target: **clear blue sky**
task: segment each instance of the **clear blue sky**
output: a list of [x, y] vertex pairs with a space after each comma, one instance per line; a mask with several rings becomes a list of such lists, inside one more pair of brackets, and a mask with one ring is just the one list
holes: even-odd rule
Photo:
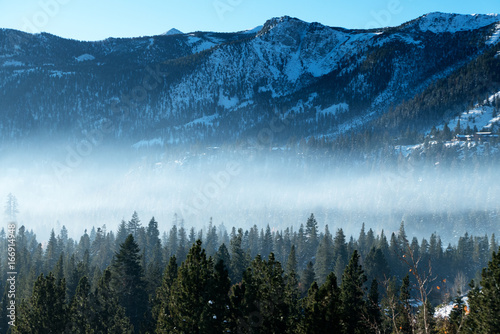
[[500, 0], [313, 0], [145, 0], [141, 1], [121, 0], [0, 0], [0, 27], [16, 29], [31, 32], [45, 31], [63, 37], [84, 40], [100, 40], [109, 37], [131, 37], [162, 34], [171, 28], [176, 28], [184, 32], [190, 32], [199, 30], [224, 32], [246, 30], [262, 24], [269, 18], [286, 15], [293, 16], [309, 22], [319, 22], [326, 25], [350, 28], [361, 28], [387, 26], [395, 26], [429, 12], [437, 11], [467, 14], [478, 13], [500, 13]]

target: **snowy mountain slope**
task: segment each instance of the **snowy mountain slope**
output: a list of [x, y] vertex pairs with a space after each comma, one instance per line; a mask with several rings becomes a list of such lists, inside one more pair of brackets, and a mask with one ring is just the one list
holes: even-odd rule
[[[83, 42], [62, 39], [48, 34], [32, 35], [6, 29], [0, 31], [0, 135], [4, 142], [37, 136], [41, 133], [52, 136], [60, 134], [78, 140], [81, 134], [98, 129], [107, 120], [113, 124], [111, 137], [131, 144], [144, 141], [188, 143], [200, 140], [217, 143], [255, 136], [280, 114], [291, 118], [284, 130], [274, 134], [273, 140], [285, 142], [291, 137], [335, 137], [339, 134], [361, 131], [373, 121], [380, 119], [398, 105], [413, 98], [439, 80], [446, 78], [491, 50], [498, 52], [498, 15], [464, 15], [432, 13], [400, 26], [378, 30], [352, 30], [330, 27], [289, 17], [274, 18], [257, 28], [236, 33], [197, 32], [186, 34], [177, 31], [173, 34], [129, 39], [109, 39], [97, 42]], [[484, 89], [493, 89], [496, 84], [493, 80]], [[467, 102], [474, 97], [465, 94], [462, 98]], [[334, 106], [347, 106], [337, 113]]]
[[465, 15], [440, 13], [441, 12], [434, 12], [422, 16], [408, 25], [410, 27], [416, 28], [424, 32], [429, 31], [435, 33], [443, 33], [447, 32], [454, 33], [461, 31], [467, 31], [479, 29], [500, 21], [500, 16], [497, 14], [490, 14], [486, 15], [482, 14]]

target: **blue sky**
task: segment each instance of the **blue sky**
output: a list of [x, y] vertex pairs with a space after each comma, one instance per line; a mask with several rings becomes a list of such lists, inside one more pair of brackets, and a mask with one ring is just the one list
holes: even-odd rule
[[131, 37], [162, 34], [172, 28], [176, 28], [184, 32], [190, 32], [199, 30], [227, 32], [249, 29], [262, 24], [269, 18], [286, 15], [293, 16], [309, 22], [319, 22], [326, 25], [350, 28], [371, 28], [385, 26], [395, 26], [429, 12], [437, 11], [467, 14], [478, 13], [500, 13], [500, 0], [477, 0], [473, 1], [455, 0], [304, 0], [147, 0], [140, 1], [124, 0], [0, 0], [0, 27], [16, 29], [31, 32], [45, 31], [63, 37], [84, 40], [100, 40], [109, 37]]

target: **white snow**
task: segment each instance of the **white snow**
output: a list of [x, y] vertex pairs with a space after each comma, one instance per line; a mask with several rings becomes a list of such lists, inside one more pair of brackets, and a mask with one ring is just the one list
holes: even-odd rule
[[418, 144], [416, 145], [399, 145], [395, 146], [395, 149], [397, 153], [401, 153], [404, 157], [406, 157], [414, 151], [423, 147], [423, 144]]
[[193, 48], [193, 52], [196, 53], [209, 49], [216, 45], [217, 44], [210, 41], [204, 40], [198, 37], [191, 35], [188, 38], [188, 44]]
[[349, 105], [346, 103], [341, 103], [337, 104], [334, 104], [326, 108], [321, 110], [317, 110], [317, 114], [316, 117], [317, 119], [319, 115], [334, 115], [338, 113], [342, 113], [348, 111], [349, 109]]
[[61, 78], [64, 75], [72, 75], [76, 73], [74, 72], [65, 72], [58, 70], [52, 70], [54, 71], [50, 71], [50, 77], [57, 77]]
[[148, 44], [147, 49], [150, 49], [154, 44], [154, 38], [149, 38], [149, 46]]
[[5, 67], [15, 67], [24, 66], [25, 64], [21, 62], [13, 60], [8, 60], [10, 61], [5, 61], [2, 66]]
[[[493, 126], [500, 123], [500, 116], [493, 117], [494, 107], [486, 105], [489, 102], [494, 102], [495, 98], [500, 98], [500, 91], [495, 94], [489, 96], [487, 100], [483, 101], [482, 105], [476, 105], [473, 109], [465, 111], [458, 116], [452, 119], [448, 123], [448, 127], [453, 131], [457, 124], [458, 120], [460, 120], [460, 125], [462, 129], [465, 129], [468, 124], [471, 129], [473, 129], [475, 125], [480, 132], [483, 129], [488, 130], [492, 130]], [[444, 124], [442, 124], [436, 128], [441, 130], [444, 128]]]
[[191, 125], [199, 124], [203, 124], [207, 126], [212, 126], [215, 119], [216, 120], [219, 116], [219, 114], [218, 113], [214, 113], [216, 114], [201, 117], [190, 122], [184, 125], [184, 127], [193, 126]]
[[242, 33], [247, 34], [253, 34], [259, 32], [263, 27], [264, 26], [260, 25], [256, 27], [255, 28], [243, 31], [242, 32]]
[[[444, 318], [448, 318], [456, 304], [452, 302], [447, 305], [442, 306], [435, 309], [434, 317]], [[463, 299], [464, 305], [468, 307], [468, 298], [466, 295]]]
[[500, 38], [500, 23], [498, 23], [495, 28], [495, 30], [493, 34], [491, 36], [487, 41], [486, 44], [491, 45], [493, 45], [497, 43]]
[[430, 31], [436, 33], [440, 33], [449, 32], [454, 33], [460, 31], [476, 30], [494, 23], [500, 21], [498, 14], [474, 14], [470, 15], [450, 14], [436, 12], [425, 15], [418, 20], [418, 27], [423, 31]]
[[94, 60], [96, 58], [92, 55], [88, 54], [83, 54], [77, 57], [75, 57], [75, 58], [77, 62], [90, 61]]
[[132, 145], [133, 148], [138, 149], [144, 147], [149, 148], [147, 147], [156, 146], [163, 146], [164, 144], [164, 140], [161, 138], [154, 138], [156, 139], [146, 140], [142, 140]]
[[219, 99], [218, 104], [219, 106], [223, 106], [224, 108], [229, 109], [235, 107], [239, 102], [239, 101], [238, 97], [234, 96], [235, 97], [228, 97], [223, 94], [219, 94]]

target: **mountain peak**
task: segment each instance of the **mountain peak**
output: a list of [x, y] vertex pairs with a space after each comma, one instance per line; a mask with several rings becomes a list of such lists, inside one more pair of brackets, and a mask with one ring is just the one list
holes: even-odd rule
[[165, 33], [162, 35], [171, 35], [184, 34], [184, 33], [177, 29], [173, 28], [169, 30]]

